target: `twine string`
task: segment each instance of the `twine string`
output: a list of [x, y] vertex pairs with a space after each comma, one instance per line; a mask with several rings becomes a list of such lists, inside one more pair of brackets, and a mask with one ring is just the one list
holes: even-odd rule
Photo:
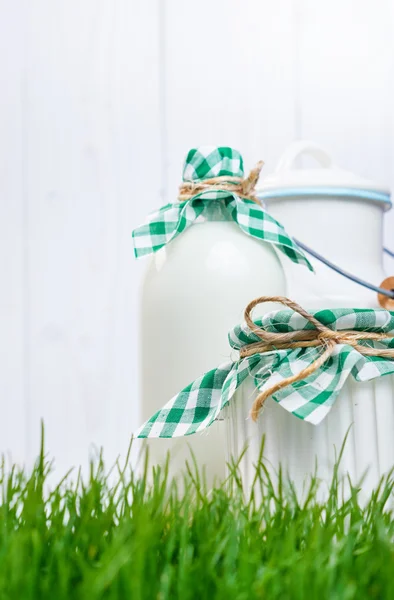
[[259, 203], [258, 199], [255, 194], [255, 187], [264, 163], [263, 161], [259, 161], [246, 178], [231, 176], [220, 176], [194, 182], [192, 181], [184, 181], [179, 187], [179, 191], [178, 200], [182, 202], [190, 199], [203, 192], [214, 191], [227, 191], [233, 193], [244, 199], [250, 200]]
[[[381, 341], [393, 337], [393, 333], [379, 333], [348, 330], [335, 331], [325, 326], [312, 315], [295, 302], [287, 298], [279, 296], [263, 296], [250, 302], [245, 309], [244, 317], [249, 328], [261, 341], [247, 345], [240, 350], [240, 359], [256, 354], [283, 349], [290, 349], [308, 347], [321, 347], [323, 351], [316, 360], [296, 374], [276, 383], [260, 393], [254, 400], [250, 415], [255, 422], [266, 399], [278, 391], [294, 383], [304, 380], [318, 369], [330, 358], [338, 344], [348, 344], [365, 356], [376, 356], [394, 359], [394, 349], [378, 348], [362, 345], [357, 342], [362, 341]], [[267, 302], [274, 302], [279, 303], [291, 309], [302, 316], [316, 328], [309, 330], [280, 333], [266, 331], [257, 325], [252, 318], [252, 311], [258, 305]]]

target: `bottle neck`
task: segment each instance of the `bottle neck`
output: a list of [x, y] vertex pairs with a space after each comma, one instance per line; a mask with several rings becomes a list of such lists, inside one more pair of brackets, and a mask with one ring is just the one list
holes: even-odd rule
[[202, 213], [195, 222], [196, 224], [201, 223], [215, 221], [227, 221], [231, 220], [223, 200], [212, 200], [207, 202]]

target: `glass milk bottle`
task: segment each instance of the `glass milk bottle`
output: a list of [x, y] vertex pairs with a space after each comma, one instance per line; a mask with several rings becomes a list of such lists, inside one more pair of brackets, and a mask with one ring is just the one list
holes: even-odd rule
[[[330, 413], [319, 425], [297, 419], [269, 397], [256, 424], [247, 417], [256, 393], [252, 380], [239, 390], [232, 409], [236, 412], [228, 423], [231, 432], [239, 431], [238, 440], [239, 446], [248, 441], [251, 445], [251, 450], [245, 460], [247, 465], [253, 463], [262, 435], [266, 436], [266, 459], [275, 467], [281, 462], [301, 491], [306, 476], [313, 471], [316, 458], [319, 466], [319, 475], [326, 481], [331, 477], [334, 460], [334, 446], [338, 453], [347, 431], [348, 436], [341, 464], [341, 474], [349, 473], [353, 481], [358, 481], [365, 475], [363, 489], [367, 493], [394, 464], [394, 380], [392, 375], [361, 383], [349, 377]], [[354, 275], [379, 286], [386, 276], [383, 270], [382, 224], [384, 212], [391, 207], [389, 190], [338, 168], [324, 150], [310, 142], [296, 142], [285, 152], [274, 174], [265, 179], [256, 194], [266, 202], [271, 213], [293, 232], [295, 238]], [[293, 269], [291, 264], [283, 263], [288, 285], [287, 296], [309, 311], [327, 308], [379, 308], [377, 294], [348, 280], [312, 258], [315, 274]], [[315, 169], [296, 169], [294, 165], [297, 158], [303, 154], [311, 155], [321, 166]], [[393, 302], [389, 301], [385, 307], [394, 309]]]
[[[163, 219], [160, 225], [150, 226], [154, 231], [152, 245], [162, 243], [161, 233], [175, 230], [177, 234], [150, 258], [142, 288], [141, 305], [140, 352], [142, 373], [141, 414], [143, 420], [147, 419], [192, 380], [209, 369], [211, 365], [225, 361], [231, 353], [226, 340], [227, 332], [240, 317], [248, 299], [262, 292], [273, 294], [284, 294], [286, 288], [284, 272], [275, 250], [275, 244], [263, 240], [268, 226], [260, 227], [253, 232], [251, 222], [246, 223], [244, 209], [258, 211], [269, 219], [260, 206], [251, 200], [253, 192], [250, 188], [242, 199], [239, 186], [244, 182], [242, 156], [231, 148], [204, 147], [191, 150], [186, 159], [183, 178], [189, 198], [164, 207], [165, 216], [155, 215], [153, 219]], [[200, 435], [174, 439], [151, 439], [147, 441], [152, 463], [157, 464], [164, 461], [167, 451], [171, 451], [171, 474], [184, 470], [185, 459], [190, 460], [189, 445], [200, 467], [205, 465], [208, 482], [225, 476], [224, 430], [222, 421], [216, 421], [209, 430]], [[143, 244], [137, 230], [133, 235], [137, 251]], [[270, 306], [264, 306], [264, 311], [270, 310]]]

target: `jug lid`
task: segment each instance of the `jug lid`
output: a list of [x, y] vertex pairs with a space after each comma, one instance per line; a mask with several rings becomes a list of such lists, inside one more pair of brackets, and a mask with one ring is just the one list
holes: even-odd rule
[[[264, 178], [256, 190], [257, 197], [262, 201], [282, 198], [306, 196], [345, 197], [363, 199], [371, 201], [380, 202], [385, 209], [389, 209], [391, 205], [389, 189], [370, 180], [362, 178], [352, 172], [339, 168], [333, 161], [329, 153], [315, 143], [308, 141], [298, 141], [293, 143], [286, 149], [273, 173]], [[297, 158], [306, 154], [315, 159], [320, 165], [316, 168], [296, 168], [295, 163]]]

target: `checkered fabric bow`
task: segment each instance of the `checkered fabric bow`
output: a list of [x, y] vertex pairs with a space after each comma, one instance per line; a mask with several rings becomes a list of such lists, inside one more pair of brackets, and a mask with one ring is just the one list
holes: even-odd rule
[[[302, 347], [290, 349], [283, 349], [260, 353], [223, 364], [198, 378], [174, 397], [136, 432], [135, 436], [141, 438], [159, 437], [168, 438], [189, 435], [203, 430], [210, 426], [222, 410], [232, 399], [237, 389], [247, 377], [253, 377], [257, 391], [264, 391], [280, 381], [299, 373], [321, 355], [321, 347]], [[338, 343], [329, 359], [310, 376], [278, 391], [271, 397], [285, 409], [297, 417], [316, 425], [320, 423], [328, 413], [349, 376], [361, 382], [394, 373], [394, 360], [377, 356], [365, 356], [353, 347], [345, 343]], [[311, 313], [318, 321], [333, 331], [349, 330], [362, 332], [391, 334], [386, 338], [379, 341], [361, 340], [358, 344], [383, 349], [394, 349], [394, 313], [381, 309], [348, 309], [321, 310]], [[266, 315], [261, 319], [256, 319], [254, 323], [267, 332], [281, 333], [312, 330], [313, 326], [307, 319], [292, 310], [280, 310]], [[248, 345], [261, 341], [244, 323], [229, 333], [229, 343], [232, 348], [239, 350]]]
[[[302, 251], [286, 232], [281, 224], [273, 218], [257, 203], [228, 190], [221, 190], [219, 185], [215, 185], [214, 189], [201, 191], [187, 200], [168, 204], [148, 216], [147, 222], [133, 231], [134, 253], [137, 258], [156, 252], [176, 237], [200, 218], [212, 219], [213, 210], [213, 200], [220, 201], [221, 212], [224, 219], [235, 221], [244, 233], [259, 240], [273, 244], [294, 262], [305, 265], [313, 271], [312, 266]], [[242, 158], [238, 151], [230, 148], [205, 146], [189, 151], [184, 165], [183, 182], [196, 183], [213, 178], [222, 177], [225, 184], [225, 178], [242, 178], [244, 174]]]

